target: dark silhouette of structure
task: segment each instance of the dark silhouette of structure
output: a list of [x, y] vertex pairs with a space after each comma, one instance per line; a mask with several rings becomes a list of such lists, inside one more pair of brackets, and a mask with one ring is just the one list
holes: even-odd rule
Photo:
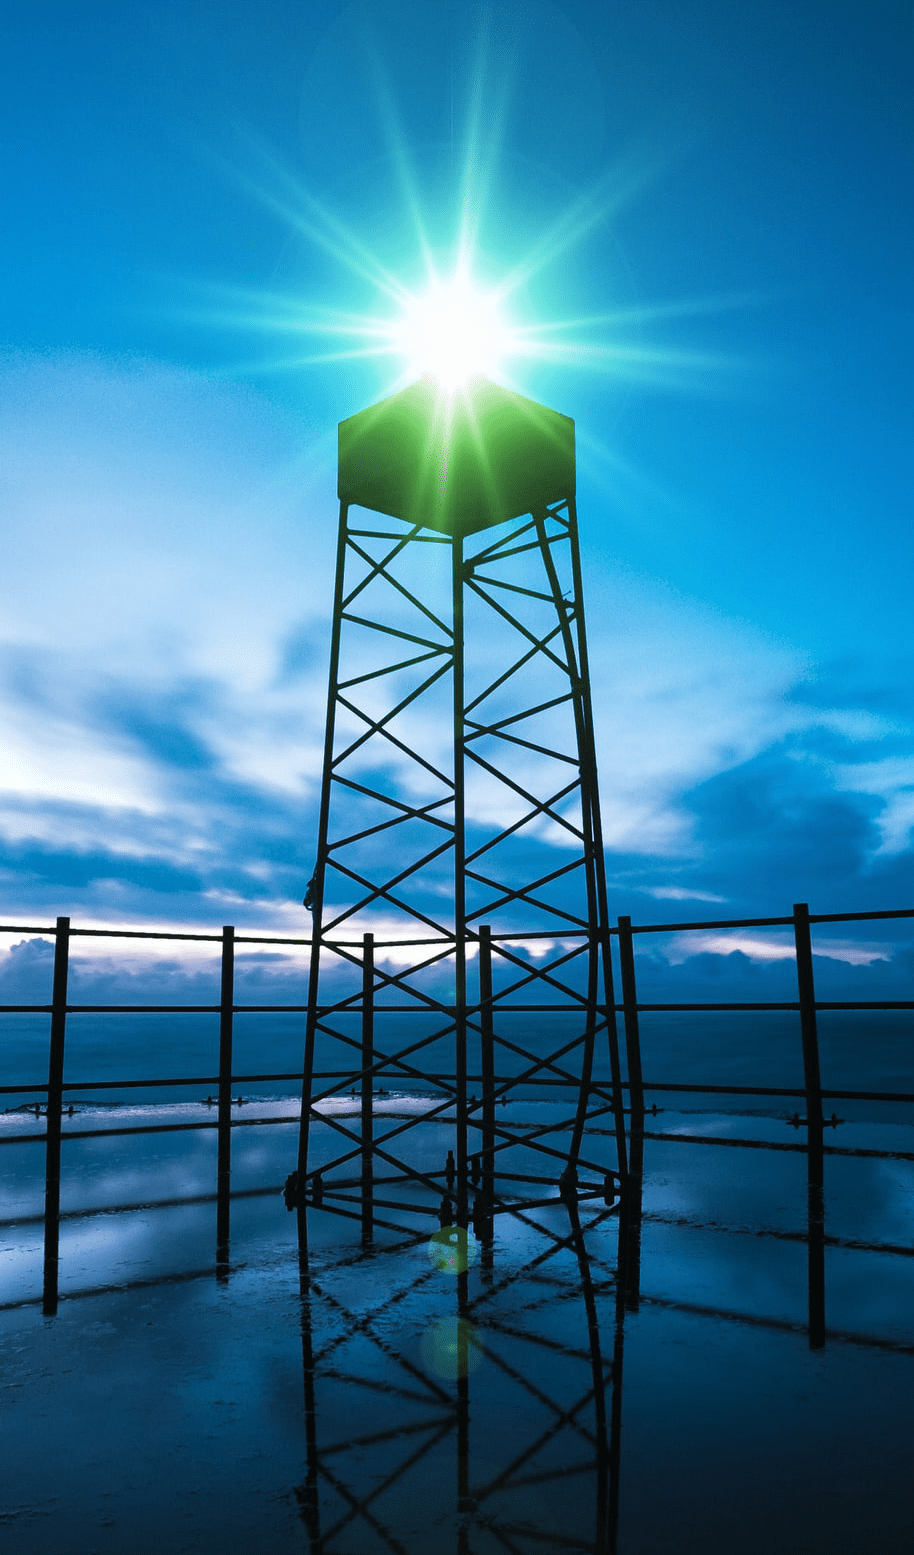
[[[613, 1203], [627, 1168], [575, 498], [574, 424], [568, 418], [480, 378], [450, 397], [428, 378], [339, 425], [339, 531], [317, 858], [307, 897], [314, 923], [296, 1196], [299, 1206], [358, 1186], [368, 1229], [374, 1180], [448, 1222], [483, 1221], [513, 1198], [597, 1196]], [[546, 1079], [568, 1100], [567, 1118], [518, 1135], [498, 1106]], [[375, 1128], [371, 1096], [385, 1085], [431, 1099], [386, 1134]], [[410, 1152], [414, 1127], [435, 1117], [452, 1125], [453, 1148], [439, 1170]], [[308, 1153], [312, 1116], [336, 1129], [339, 1153], [316, 1162]], [[358, 1131], [333, 1115], [332, 1101], [356, 1085], [364, 1099]], [[611, 1165], [584, 1143], [593, 1118], [616, 1137]], [[317, 1068], [340, 1075], [328, 1086], [314, 1082]]]

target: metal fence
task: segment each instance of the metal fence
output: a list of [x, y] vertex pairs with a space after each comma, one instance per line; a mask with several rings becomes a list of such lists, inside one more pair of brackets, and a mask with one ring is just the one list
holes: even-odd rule
[[[914, 909], [812, 915], [806, 904], [797, 904], [789, 916], [635, 925], [624, 915], [610, 931], [617, 944], [621, 1000], [600, 1012], [606, 1025], [621, 1013], [624, 1027], [632, 1154], [630, 1182], [621, 1189], [636, 1194], [642, 1168], [644, 1141], [654, 1139], [803, 1152], [808, 1158], [811, 1229], [817, 1221], [816, 1204], [822, 1193], [822, 1158], [827, 1154], [882, 1156], [885, 1152], [824, 1146], [824, 1101], [913, 1102], [914, 1091], [840, 1090], [822, 1087], [816, 1015], [822, 1011], [914, 1010], [914, 1000], [821, 1001], [815, 994], [811, 925], [913, 919]], [[59, 916], [55, 925], [0, 924], [0, 932], [54, 937], [52, 995], [50, 1003], [0, 1004], [0, 1014], [47, 1014], [50, 1018], [47, 1081], [0, 1086], [0, 1095], [33, 1095], [44, 1099], [45, 1129], [0, 1138], [1, 1143], [45, 1142], [44, 1263], [44, 1308], [57, 1310], [62, 1140], [215, 1128], [217, 1134], [216, 1205], [216, 1268], [228, 1262], [231, 1195], [231, 1135], [234, 1128], [289, 1122], [283, 1119], [242, 1119], [232, 1113], [234, 1085], [301, 1082], [302, 1071], [237, 1074], [233, 1068], [233, 1018], [238, 1013], [306, 1013], [307, 1003], [246, 1004], [236, 1003], [235, 956], [236, 946], [310, 946], [309, 938], [237, 934], [231, 925], [216, 933], [82, 928]], [[804, 1079], [803, 1088], [699, 1083], [686, 1077], [654, 1078], [643, 1075], [639, 1018], [647, 1012], [796, 1011]], [[786, 1001], [645, 1002], [638, 998], [633, 936], [774, 927], [792, 928], [797, 972], [797, 998]], [[215, 1014], [220, 1018], [216, 1073], [115, 1080], [65, 1080], [67, 1016], [101, 1014]], [[68, 1001], [69, 945], [75, 939], [189, 941], [220, 946], [221, 972], [218, 1004], [83, 1004]], [[665, 1093], [802, 1098], [806, 1115], [793, 1120], [807, 1129], [807, 1142], [767, 1142], [645, 1130], [648, 1097]], [[63, 1126], [68, 1092], [195, 1086], [216, 1087], [216, 1115], [190, 1122], [85, 1129]], [[322, 1071], [313, 1078], [331, 1083], [325, 1094], [360, 1084], [362, 1139], [372, 1137], [372, 1075], [355, 1066], [352, 1071]], [[612, 1106], [606, 1081], [591, 1080], [591, 1090]], [[813, 1266], [814, 1236], [810, 1232], [810, 1297], [818, 1276]], [[563, 1078], [542, 1076], [533, 1083], [563, 1087]], [[578, 1197], [600, 1197], [601, 1188], [592, 1183]], [[353, 1213], [325, 1198], [323, 1208], [343, 1214]], [[277, 1193], [273, 1184], [249, 1192]]]
[[[914, 1010], [914, 1000], [819, 1000], [815, 990], [811, 925], [914, 919], [914, 909], [812, 915], [806, 903], [795, 904], [791, 916], [633, 926], [629, 917], [619, 917], [617, 929], [623, 1002], [615, 1007], [623, 1012], [633, 1106], [644, 1108], [644, 1091], [719, 1093], [723, 1095], [780, 1095], [805, 1099], [808, 1120], [822, 1123], [822, 1100], [914, 1101], [914, 1092], [822, 1089], [820, 1073], [817, 1013], [821, 1011], [867, 1011]], [[798, 1012], [805, 1082], [803, 1089], [748, 1086], [715, 1086], [642, 1080], [639, 1014], [647, 1012], [696, 1011], [793, 1011]], [[683, 1003], [651, 1003], [638, 1000], [634, 959], [634, 935], [661, 933], [759, 928], [791, 927], [794, 937], [797, 974], [797, 999], [788, 1001], [722, 1001]]]

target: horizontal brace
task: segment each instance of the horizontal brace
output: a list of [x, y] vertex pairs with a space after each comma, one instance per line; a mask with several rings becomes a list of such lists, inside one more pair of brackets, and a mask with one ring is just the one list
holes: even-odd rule
[[429, 650], [422, 654], [365, 673], [347, 680], [338, 682], [337, 690], [344, 690], [422, 663], [443, 653], [450, 655], [451, 650], [442, 648]]
[[[800, 1009], [799, 1001], [743, 1002], [732, 1001], [725, 1003], [691, 1003], [687, 1004], [659, 1003], [638, 1003], [637, 1008], [639, 1012], [665, 1012], [738, 1011], [767, 1010], [796, 1011]], [[624, 1005], [619, 1003], [615, 1007], [618, 1012], [624, 1012]]]
[[401, 629], [392, 627], [371, 619], [358, 617], [348, 612], [341, 613], [341, 619], [353, 625], [361, 625], [368, 629], [378, 631], [420, 645], [436, 652], [444, 652], [450, 655], [453, 649], [450, 645], [437, 643]]
[[[521, 545], [507, 545], [502, 542], [473, 558], [469, 569], [475, 573], [475, 567], [480, 564], [487, 566], [533, 550], [539, 552], [543, 551], [538, 538]], [[567, 540], [568, 536], [567, 532], [545, 536], [548, 544], [553, 545]], [[535, 524], [529, 523], [517, 536], [533, 528]]]
[[[772, 1086], [722, 1086], [694, 1083], [668, 1083], [642, 1081], [645, 1090], [668, 1092], [684, 1092], [698, 1094], [754, 1095], [762, 1097], [781, 1096], [792, 1098], [804, 1098], [806, 1094], [805, 1088], [780, 1088]], [[823, 1088], [820, 1094], [825, 1100], [860, 1100], [894, 1102], [914, 1102], [914, 1092], [892, 1092], [827, 1090]], [[622, 1085], [627, 1088], [629, 1082], [625, 1081]]]
[[[93, 1091], [108, 1089], [145, 1088], [162, 1086], [207, 1085], [218, 1085], [218, 1076], [193, 1077], [111, 1080], [104, 1081], [88, 1080], [64, 1082], [60, 1088], [66, 1092], [81, 1090]], [[302, 1081], [303, 1073], [295, 1072], [254, 1075], [232, 1075], [232, 1085], [236, 1085], [274, 1081]], [[47, 1093], [47, 1083], [38, 1085], [0, 1086], [0, 1094]]]
[[[579, 1008], [588, 1008], [590, 1003], [587, 995], [576, 993], [551, 975], [557, 969], [580, 956], [589, 948], [585, 945], [574, 947], [556, 960], [548, 962], [540, 966], [531, 966], [505, 950], [496, 947], [496, 951], [501, 959], [518, 968], [525, 975], [509, 986], [503, 993], [510, 996], [514, 991], [538, 980], [546, 982], [566, 998], [573, 998], [579, 1001]], [[562, 1006], [553, 1006], [557, 1014], [562, 1012]], [[498, 995], [492, 1004], [497, 1004], [497, 999], [504, 995]]]
[[[731, 1001], [708, 1003], [638, 1003], [637, 1010], [652, 1012], [705, 1011], [800, 1010], [799, 1001], [737, 1002]], [[871, 1010], [914, 1009], [914, 1001], [908, 1000], [882, 1001], [826, 1001], [814, 1000], [815, 1010]], [[624, 1011], [624, 1005], [620, 1004], [615, 1007], [618, 1011]]]
[[342, 610], [345, 611], [353, 599], [380, 578], [398, 592], [440, 631], [447, 635], [453, 635], [449, 628], [436, 615], [387, 569], [389, 565], [407, 546], [411, 537], [406, 535], [395, 545], [382, 562], [377, 562], [361, 547], [353, 539], [348, 539], [348, 546], [370, 567], [370, 572], [342, 602]]
[[[61, 1139], [113, 1137], [131, 1134], [155, 1134], [192, 1131], [204, 1129], [217, 1129], [220, 1125], [216, 1117], [195, 1122], [147, 1125], [133, 1125], [116, 1128], [85, 1130], [62, 1127]], [[285, 1118], [244, 1118], [232, 1117], [230, 1128], [275, 1126], [286, 1125], [297, 1126], [299, 1121], [296, 1116]], [[40, 1141], [47, 1139], [46, 1132], [18, 1134], [0, 1138], [0, 1145]]]
[[[557, 825], [562, 826], [580, 841], [580, 835], [570, 822], [549, 807], [556, 802], [556, 795], [544, 801], [539, 800], [507, 774], [501, 771], [466, 744], [465, 755], [477, 765], [510, 789], [526, 802], [533, 807], [534, 812], [539, 812], [550, 817]], [[563, 796], [569, 791], [567, 787], [559, 792]]]
[[499, 720], [491, 724], [479, 727], [490, 733], [499, 733], [502, 728], [573, 700], [573, 692], [567, 691], [558, 696], [529, 709], [514, 714]]
[[[326, 1203], [322, 1202], [318, 1204], [307, 1203], [308, 1213], [319, 1213], [324, 1212], [339, 1217], [361, 1222], [363, 1218], [361, 1211], [348, 1210], [331, 1201]], [[396, 1222], [392, 1222], [375, 1215], [372, 1222], [375, 1227], [392, 1231], [406, 1238], [414, 1235], [414, 1229]], [[409, 1212], [419, 1215], [424, 1213], [436, 1215], [438, 1210], [418, 1204]]]
[[[327, 854], [340, 850], [368, 837], [376, 835], [411, 820], [423, 821], [449, 833], [453, 836], [455, 829], [454, 825], [426, 812], [446, 804], [453, 804], [453, 796], [448, 796], [420, 809], [409, 810], [405, 806], [402, 813], [361, 831], [336, 840], [328, 845]], [[331, 774], [331, 778], [335, 779], [337, 774]]]
[[121, 1005], [69, 1004], [65, 1007], [67, 1014], [96, 1013], [219, 1013], [222, 1008], [220, 1004], [206, 1005]]
[[467, 738], [475, 739], [487, 736], [503, 740], [532, 751], [548, 758], [566, 763], [580, 769], [580, 762], [578, 757], [569, 756], [518, 736], [507, 733], [502, 730], [491, 727], [476, 725], [473, 721], [469, 721], [474, 732]]
[[533, 639], [532, 646], [506, 670], [473, 699], [464, 710], [465, 717], [523, 668], [527, 664], [556, 637], [561, 635], [561, 624], [559, 623], [541, 639]]
[[[58, 1218], [61, 1222], [84, 1219], [99, 1215], [122, 1214], [216, 1203], [219, 1199], [216, 1192], [156, 1200], [148, 1200], [60, 1211]], [[258, 1187], [231, 1190], [230, 1197], [232, 1201], [252, 1198], [279, 1197], [282, 1192], [282, 1185], [271, 1185], [267, 1187]], [[6, 1229], [43, 1224], [46, 1215], [42, 1213], [0, 1220], [0, 1228]]]
[[[425, 818], [425, 812], [440, 806], [453, 803], [453, 794], [449, 794], [420, 808], [412, 807], [393, 797], [371, 788], [339, 773], [332, 773], [333, 780], [369, 798], [402, 811], [405, 818]], [[311, 941], [301, 941], [303, 945]], [[236, 936], [236, 944], [240, 942]], [[338, 844], [331, 844], [332, 848]]]
[[[529, 899], [529, 894], [582, 867], [586, 862], [585, 856], [579, 856], [568, 863], [559, 867], [545, 875], [527, 883], [524, 887], [513, 890], [502, 882], [483, 875], [477, 871], [466, 870], [466, 874], [477, 882], [506, 893], [506, 899]], [[564, 915], [586, 927], [585, 920], [575, 918], [569, 914]], [[562, 909], [550, 908], [555, 912]]]
[[346, 535], [367, 538], [377, 538], [395, 541], [406, 539], [410, 543], [432, 543], [449, 545], [453, 544], [450, 537], [440, 534], [426, 535], [416, 532], [403, 536], [402, 532], [398, 533], [349, 527]]
[[379, 732], [383, 731], [386, 724], [419, 699], [431, 687], [437, 683], [448, 670], [450, 663], [444, 663], [437, 668], [379, 719], [374, 719], [353, 702], [341, 695], [338, 688], [335, 699], [359, 717], [370, 726], [371, 730]]
[[468, 921], [474, 919], [483, 920], [487, 914], [492, 913], [513, 902], [521, 901], [555, 917], [561, 919], [563, 923], [582, 923], [582, 920], [525, 892], [513, 892], [492, 899], [481, 907], [467, 914]]
[[[793, 915], [764, 918], [729, 920], [697, 921], [651, 925], [631, 925], [631, 933], [648, 933], [715, 928], [732, 928], [782, 926], [793, 926], [794, 920]], [[609, 932], [618, 933], [617, 929], [614, 925]]]
[[[538, 591], [519, 585], [510, 583], [501, 579], [478, 575], [474, 573], [474, 581], [479, 584], [500, 588], [532, 598], [548, 604], [555, 604], [555, 600], [551, 594]], [[573, 613], [574, 606], [570, 609]]]
[[[223, 934], [158, 930], [106, 929], [70, 925], [70, 936], [221, 943]], [[652, 933], [707, 929], [776, 926], [793, 926], [794, 918], [790, 916], [726, 920], [707, 920], [673, 923], [631, 925], [631, 933]], [[810, 923], [839, 922], [857, 922], [914, 918], [914, 908], [830, 914], [810, 914]], [[1, 923], [0, 933], [30, 933], [54, 939], [56, 933], [56, 924], [42, 925], [15, 923]], [[310, 945], [310, 939], [285, 936], [235, 936], [235, 943]], [[606, 932], [612, 935], [619, 934], [616, 925], [608, 925]], [[534, 938], [533, 934], [520, 933], [508, 938]], [[16, 1010], [28, 1008], [45, 1009], [45, 1006], [15, 1006]], [[498, 683], [494, 683], [482, 696], [487, 696]], [[465, 710], [470, 711], [475, 702]]]
[[[438, 846], [432, 849], [382, 884], [378, 884], [363, 877], [334, 858], [327, 861], [338, 871], [344, 874], [376, 895], [383, 895], [386, 899], [390, 899], [390, 890], [453, 848], [453, 835]], [[406, 907], [407, 911], [416, 916], [412, 908]], [[426, 922], [434, 921], [422, 918]]]
[[[809, 1155], [809, 1146], [804, 1143], [737, 1139], [720, 1136], [712, 1136], [685, 1134], [667, 1134], [644, 1131], [643, 1138], [669, 1142], [703, 1143], [717, 1146], [758, 1149]], [[815, 1147], [813, 1154], [817, 1154], [819, 1150], [826, 1156], [860, 1157], [873, 1159], [914, 1161], [914, 1152], [888, 1151], [856, 1147], [846, 1147], [824, 1145]]]
[[519, 621], [497, 601], [493, 599], [471, 579], [467, 579], [467, 584], [474, 592], [522, 636], [535, 645], [538, 651], [542, 652], [563, 673], [571, 677], [572, 672], [567, 663], [545, 646], [545, 640], [537, 639], [532, 631]]
[[[545, 801], [538, 804], [515, 822], [466, 856], [465, 865], [474, 861], [526, 826], [538, 816], [547, 813], [551, 816], [553, 812], [550, 807], [560, 802], [576, 789], [580, 787], [580, 777], [576, 777], [572, 782]], [[584, 834], [566, 822], [566, 826], [581, 843], [585, 841]]]
[[[71, 926], [69, 932], [71, 937], [78, 935], [86, 937], [119, 937], [136, 939], [179, 940], [215, 942], [222, 943], [222, 934], [149, 930], [100, 929]], [[0, 933], [28, 933], [48, 936], [53, 939], [57, 934], [56, 924], [41, 926], [17, 924], [1, 924]]]
[[[497, 559], [502, 547], [521, 539], [523, 535], [535, 530], [535, 520], [531, 517], [527, 517], [512, 534], [500, 538], [489, 545], [483, 547], [466, 560], [466, 566], [470, 571], [478, 565], [483, 564], [488, 564], [491, 559]], [[531, 548], [540, 549], [538, 539], [519, 549], [525, 550]]]
[[[453, 789], [455, 785], [453, 780], [436, 768], [381, 724], [375, 724], [364, 713], [340, 696], [338, 700], [342, 705], [369, 724], [369, 729], [332, 760], [331, 772], [335, 777], [337, 768], [363, 748], [374, 735], [378, 735], [387, 741], [411, 760], [428, 772], [446, 787]], [[390, 713], [388, 719], [394, 715]]]

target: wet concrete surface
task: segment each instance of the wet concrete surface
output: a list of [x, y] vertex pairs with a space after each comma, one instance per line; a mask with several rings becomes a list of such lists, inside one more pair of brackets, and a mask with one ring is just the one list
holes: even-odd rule
[[[716, 1551], [906, 1555], [910, 1548], [911, 1443], [914, 1438], [914, 1160], [914, 1127], [874, 1116], [851, 1118], [828, 1135], [829, 1146], [887, 1154], [825, 1157], [825, 1346], [810, 1349], [806, 1154], [759, 1146], [803, 1143], [783, 1114], [664, 1111], [650, 1122], [645, 1157], [639, 1267], [619, 1214], [595, 1202], [496, 1215], [491, 1245], [471, 1235], [449, 1262], [428, 1216], [392, 1211], [366, 1247], [359, 1223], [324, 1208], [310, 1210], [307, 1265], [279, 1191], [294, 1154], [294, 1122], [235, 1131], [232, 1205], [231, 1265], [215, 1270], [214, 1135], [178, 1134], [72, 1141], [65, 1145], [58, 1314], [41, 1314], [41, 1145], [22, 1143], [2, 1151], [7, 1180], [0, 1329], [5, 1436], [1, 1525], [22, 1555], [271, 1551], [331, 1555], [584, 1551], [640, 1555]], [[441, 1167], [449, 1130], [428, 1124], [415, 1150]]]

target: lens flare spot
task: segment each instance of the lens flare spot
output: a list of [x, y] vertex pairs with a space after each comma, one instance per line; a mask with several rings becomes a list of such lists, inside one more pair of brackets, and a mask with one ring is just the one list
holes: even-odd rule
[[454, 1225], [444, 1227], [432, 1235], [427, 1250], [430, 1261], [440, 1272], [456, 1274], [465, 1272], [476, 1259], [478, 1248], [478, 1243], [472, 1233], [463, 1227]]
[[467, 1319], [450, 1316], [436, 1321], [423, 1334], [420, 1346], [422, 1358], [428, 1369], [443, 1379], [454, 1381], [476, 1369], [482, 1359], [482, 1352], [475, 1327]]

